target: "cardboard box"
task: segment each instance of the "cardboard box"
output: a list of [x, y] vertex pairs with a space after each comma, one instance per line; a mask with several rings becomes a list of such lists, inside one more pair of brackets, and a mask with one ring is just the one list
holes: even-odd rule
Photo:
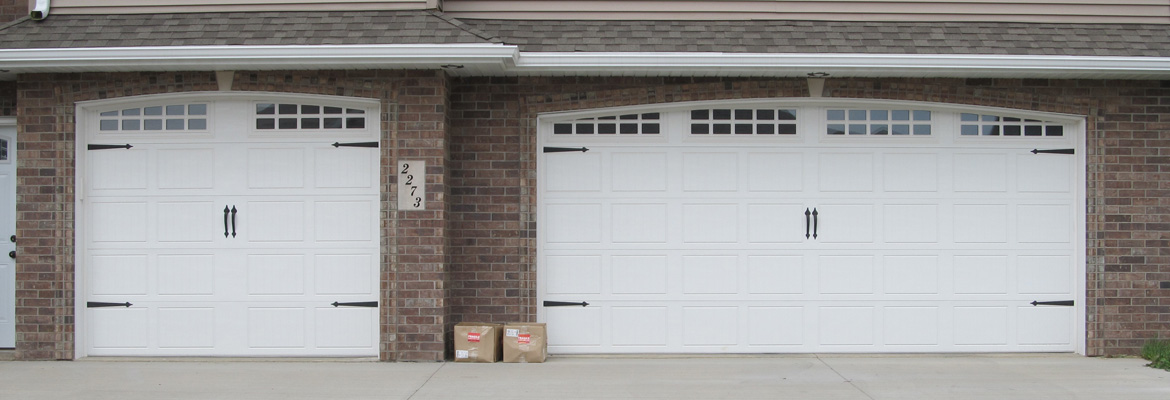
[[543, 363], [547, 357], [547, 331], [544, 323], [514, 323], [504, 325], [503, 350], [503, 361], [507, 363]]
[[493, 363], [500, 359], [500, 341], [501, 325], [485, 323], [465, 322], [456, 325], [454, 331], [455, 362]]

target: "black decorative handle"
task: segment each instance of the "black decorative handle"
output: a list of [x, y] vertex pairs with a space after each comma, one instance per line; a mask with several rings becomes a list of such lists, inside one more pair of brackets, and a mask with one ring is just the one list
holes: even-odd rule
[[378, 301], [356, 302], [340, 302], [334, 301], [331, 305], [335, 307], [345, 306], [350, 307], [367, 307], [374, 308], [378, 307]]
[[584, 301], [580, 302], [573, 302], [551, 301], [544, 301], [542, 306], [549, 307], [576, 306], [586, 307], [590, 304]]
[[1047, 149], [1043, 150], [1039, 149], [1033, 149], [1030, 153], [1037, 154], [1075, 154], [1075, 149], [1068, 148], [1070, 149]]
[[1057, 306], [1074, 306], [1074, 300], [1065, 300], [1061, 301], [1034, 301], [1029, 304], [1036, 306], [1040, 305]]
[[812, 239], [816, 239], [818, 235], [819, 215], [819, 214], [816, 208], [813, 208], [812, 214], [813, 218], [813, 228]]
[[229, 236], [229, 214], [230, 210], [228, 206], [226, 205], [225, 204], [224, 215], [224, 225], [225, 233], [224, 231], [225, 238]]
[[231, 222], [232, 230], [231, 235], [232, 237], [236, 237], [236, 218], [237, 210], [235, 206], [232, 206], [231, 211], [230, 209], [231, 215]]
[[543, 152], [546, 153], [572, 152], [587, 152], [589, 149], [582, 147], [573, 148], [567, 147], [543, 147]]
[[86, 304], [87, 308], [91, 308], [114, 307], [130, 307], [134, 304], [127, 302], [122, 303], [102, 302], [87, 302]]
[[336, 142], [331, 145], [336, 148], [343, 147], [356, 147], [375, 148], [379, 147], [379, 142], [375, 141], [371, 142], [360, 142], [344, 143]]
[[14, 251], [10, 251], [8, 254], [10, 258], [15, 259], [16, 257], [16, 252]]
[[810, 236], [810, 214], [811, 214], [808, 208], [807, 207], [804, 213], [806, 220], [806, 233], [805, 235], [807, 240]]

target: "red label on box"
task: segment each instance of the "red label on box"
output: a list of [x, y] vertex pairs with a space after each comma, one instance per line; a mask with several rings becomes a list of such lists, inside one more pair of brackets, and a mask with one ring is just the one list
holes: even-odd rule
[[480, 342], [480, 333], [476, 332], [469, 332], [467, 336], [467, 341], [470, 342]]
[[531, 335], [529, 334], [522, 334], [518, 335], [518, 343], [521, 344], [529, 344], [531, 341]]

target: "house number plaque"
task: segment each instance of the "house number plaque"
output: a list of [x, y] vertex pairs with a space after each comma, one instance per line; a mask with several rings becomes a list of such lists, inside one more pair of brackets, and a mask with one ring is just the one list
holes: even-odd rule
[[398, 209], [403, 211], [412, 210], [426, 210], [425, 161], [417, 160], [403, 160], [398, 163]]

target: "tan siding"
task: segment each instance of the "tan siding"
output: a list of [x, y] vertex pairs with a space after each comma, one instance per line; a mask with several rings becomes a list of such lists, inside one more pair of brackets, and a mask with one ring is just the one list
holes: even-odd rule
[[349, 10], [414, 10], [438, 8], [440, 0], [53, 0], [51, 14], [131, 14], [154, 13], [196, 12], [284, 11]]
[[877, 21], [997, 21], [1030, 22], [1133, 23], [1170, 23], [1170, 0], [1036, 0], [1024, 2], [1005, 0], [724, 0], [689, 1], [637, 0], [547, 1], [539, 0], [445, 0], [443, 10], [453, 17], [512, 19], [728, 19], [864, 20]]

